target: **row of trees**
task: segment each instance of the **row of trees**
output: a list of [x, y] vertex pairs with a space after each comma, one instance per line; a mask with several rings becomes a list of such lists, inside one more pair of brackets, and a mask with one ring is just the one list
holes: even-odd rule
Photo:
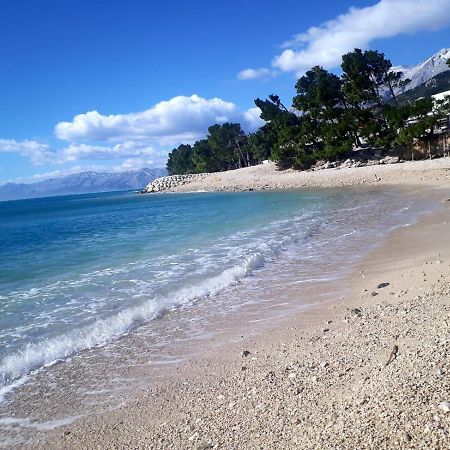
[[392, 63], [380, 52], [355, 50], [342, 57], [342, 75], [338, 76], [318, 66], [314, 67], [298, 80], [292, 107], [286, 107], [277, 95], [270, 95], [267, 100], [256, 99], [255, 103], [260, 109], [265, 125], [253, 134], [246, 135], [239, 124], [214, 125], [210, 127], [208, 136], [192, 145], [181, 145], [170, 153], [167, 168], [170, 174], [222, 171], [252, 165], [268, 158], [275, 160], [280, 168], [293, 167], [304, 170], [319, 160], [333, 160], [355, 147], [368, 146], [390, 148], [410, 146], [416, 138], [430, 138], [435, 125], [442, 116], [449, 113], [449, 101], [443, 101], [437, 108], [432, 98], [416, 100], [413, 104], [400, 105], [395, 94], [411, 80], [403, 80], [402, 73], [392, 71]]
[[220, 125], [217, 124], [209, 127], [207, 137], [196, 142], [193, 146], [185, 144], [181, 145], [170, 153], [167, 164], [167, 169], [170, 174], [201, 173], [206, 172], [214, 172], [250, 166], [260, 161], [259, 156], [251, 150], [251, 136], [246, 135], [242, 129], [240, 124], [232, 123], [227, 123]]

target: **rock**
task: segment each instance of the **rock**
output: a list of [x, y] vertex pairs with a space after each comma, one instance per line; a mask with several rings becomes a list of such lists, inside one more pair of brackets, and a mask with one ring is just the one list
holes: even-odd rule
[[443, 401], [443, 402], [439, 404], [438, 408], [442, 410], [447, 413], [448, 412], [450, 412], [450, 402], [448, 401]]
[[243, 350], [240, 355], [242, 356], [240, 357], [246, 357], [250, 355], [251, 353], [251, 352], [247, 350]]
[[384, 158], [379, 160], [379, 163], [382, 164], [395, 164], [399, 162], [400, 158], [396, 156], [387, 156]]
[[159, 192], [170, 189], [175, 189], [179, 186], [183, 185], [195, 180], [204, 178], [205, 174], [188, 174], [184, 175], [177, 175], [162, 177], [156, 179], [147, 185], [141, 192], [144, 193], [152, 193]]
[[202, 443], [195, 448], [198, 450], [205, 450], [213, 448], [214, 447], [210, 444], [206, 443]]
[[371, 293], [371, 296], [374, 297], [378, 295], [378, 293], [374, 291], [374, 292]]
[[191, 441], [195, 440], [199, 435], [197, 431], [196, 433], [195, 433], [188, 438], [189, 441]]
[[377, 287], [379, 289], [384, 288], [390, 285], [390, 283], [388, 282], [382, 282], [384, 283], [380, 283]]
[[359, 308], [352, 308], [350, 312], [358, 317], [361, 317], [362, 313], [362, 310]]

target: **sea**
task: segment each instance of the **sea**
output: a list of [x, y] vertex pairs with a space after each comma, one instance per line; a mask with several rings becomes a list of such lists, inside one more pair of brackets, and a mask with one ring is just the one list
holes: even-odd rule
[[[332, 288], [394, 229], [414, 223], [429, 206], [417, 197], [402, 193], [393, 188], [361, 187], [353, 188], [254, 192], [159, 194], [138, 195], [134, 192], [101, 193], [0, 202], [0, 406], [0, 426], [21, 423], [8, 421], [8, 408], [22, 389], [38, 384], [40, 391], [50, 392], [59, 383], [51, 373], [63, 366], [69, 375], [74, 360], [83, 362], [83, 393], [92, 393], [95, 382], [98, 398], [112, 373], [105, 366], [142, 364], [142, 344], [152, 357], [145, 357], [145, 364], [171, 363], [165, 349], [182, 342], [182, 351], [175, 352], [177, 363], [189, 354], [190, 342], [220, 333], [236, 316], [249, 317], [246, 327], [249, 331], [262, 329], [278, 317], [301, 313], [303, 307], [322, 301], [332, 301], [343, 293]], [[73, 388], [80, 395], [80, 385], [64, 384], [65, 395]], [[310, 295], [319, 286], [327, 286], [320, 298]], [[22, 420], [29, 421], [22, 408]], [[141, 349], [132, 349], [138, 341]], [[98, 361], [104, 359], [100, 372]], [[39, 408], [39, 398], [32, 408]]]

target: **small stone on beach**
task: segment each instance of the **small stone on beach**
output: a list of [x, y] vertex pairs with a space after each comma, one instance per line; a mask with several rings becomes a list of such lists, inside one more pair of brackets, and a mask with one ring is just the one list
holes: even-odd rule
[[448, 401], [442, 401], [444, 402], [440, 403], [438, 407], [445, 412], [450, 412], [450, 402]]

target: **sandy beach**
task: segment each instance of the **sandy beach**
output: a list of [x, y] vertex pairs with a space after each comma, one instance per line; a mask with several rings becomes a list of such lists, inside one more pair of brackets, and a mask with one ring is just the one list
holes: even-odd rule
[[450, 361], [449, 357], [450, 295], [450, 201], [450, 159], [441, 159], [384, 166], [302, 173], [288, 172], [276, 173], [271, 165], [212, 175], [192, 185], [185, 185], [178, 190], [211, 189], [226, 185], [228, 190], [309, 186], [334, 186], [365, 183], [403, 185], [407, 191], [421, 192], [439, 209], [422, 217], [419, 223], [396, 230], [345, 279], [349, 294], [332, 302], [319, 305], [269, 326], [263, 333], [226, 340], [205, 348], [203, 354], [156, 378], [137, 397], [112, 410], [93, 414], [47, 432], [30, 444], [30, 448], [60, 448], [257, 449], [449, 448], [450, 442]]
[[450, 181], [450, 157], [431, 160], [409, 161], [393, 164], [380, 164], [361, 167], [347, 167], [333, 168], [314, 171], [296, 171], [291, 169], [282, 171], [277, 170], [275, 163], [271, 162], [255, 166], [230, 171], [207, 174], [200, 174], [196, 177], [182, 184], [177, 184], [173, 187], [164, 189], [162, 191], [175, 192], [259, 190], [270, 189], [291, 189], [307, 187], [332, 187], [366, 185], [439, 185]]

